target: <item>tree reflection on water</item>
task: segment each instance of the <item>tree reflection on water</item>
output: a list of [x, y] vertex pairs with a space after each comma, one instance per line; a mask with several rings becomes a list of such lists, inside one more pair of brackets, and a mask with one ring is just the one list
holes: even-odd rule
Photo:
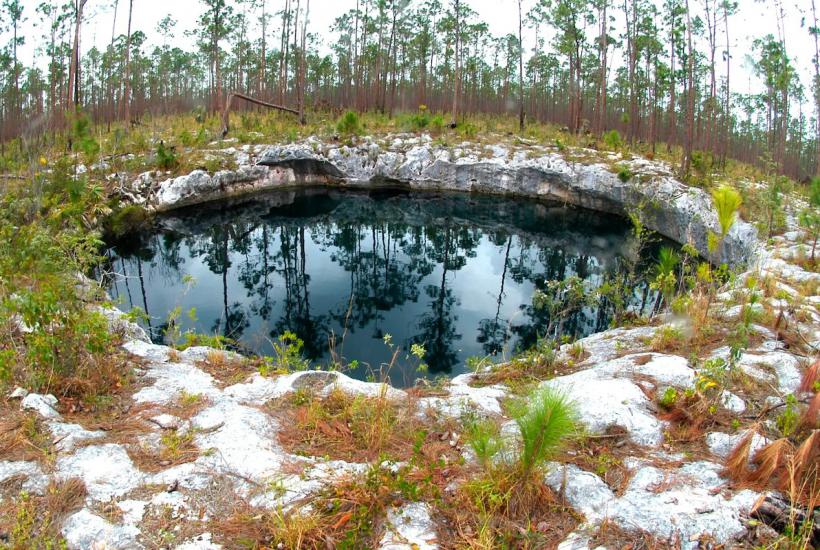
[[[578, 276], [590, 293], [622, 271], [632, 237], [627, 223], [620, 218], [547, 203], [461, 194], [415, 194], [393, 190], [363, 192], [305, 189], [269, 194], [240, 203], [196, 207], [158, 219], [155, 230], [112, 244], [107, 285], [124, 310], [141, 307], [149, 314], [144, 325], [156, 342], [166, 339], [168, 313], [177, 307], [197, 309], [197, 319], [179, 319], [186, 329], [225, 336], [253, 353], [270, 354], [272, 341], [288, 330], [304, 341], [304, 355], [320, 366], [332, 357], [345, 362], [359, 360], [354, 376], [362, 377], [390, 360], [392, 352], [383, 342], [385, 334], [405, 350], [413, 343], [424, 345], [430, 375], [454, 375], [464, 371], [465, 358], [474, 355], [502, 358], [547, 336], [583, 336], [608, 326], [612, 305], [604, 295], [568, 313], [558, 323], [531, 301], [534, 291], [553, 292], [551, 282]], [[645, 302], [649, 284], [640, 277], [630, 282], [628, 301], [636, 307]], [[395, 384], [410, 384], [419, 373], [404, 371], [392, 375]], [[637, 272], [648, 262], [654, 249], [648, 248]], [[187, 274], [197, 281], [190, 289], [182, 281]]]

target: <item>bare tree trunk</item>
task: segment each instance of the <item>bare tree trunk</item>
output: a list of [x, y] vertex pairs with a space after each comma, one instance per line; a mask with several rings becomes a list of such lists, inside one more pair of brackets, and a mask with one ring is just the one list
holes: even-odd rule
[[289, 39], [290, 19], [290, 0], [285, 0], [285, 7], [283, 12], [280, 52], [278, 97], [279, 103], [283, 103], [285, 91], [287, 75], [287, 64]]
[[216, 94], [214, 106], [214, 111], [217, 111], [222, 104], [222, 81], [220, 57], [219, 44], [219, 34], [221, 26], [221, 12], [219, 8], [219, 4], [217, 4], [215, 9], [214, 18], [214, 28], [212, 40], [213, 42], [214, 68], [214, 75]]
[[694, 54], [692, 42], [692, 28], [691, 17], [689, 7], [689, 0], [686, 0], [686, 26], [687, 28], [688, 72], [687, 115], [686, 128], [686, 141], [681, 166], [681, 176], [685, 177], [689, 174], [693, 144], [694, 118], [694, 94], [695, 90], [694, 83]]
[[523, 68], [523, 47], [522, 28], [523, 24], [522, 5], [522, 1], [518, 0], [519, 22], [518, 30], [519, 40], [519, 84], [520, 88], [519, 93], [519, 130], [523, 132], [525, 123], [524, 102], [524, 91]]
[[675, 17], [674, 8], [672, 8], [670, 36], [670, 52], [671, 62], [669, 96], [670, 98], [668, 108], [667, 153], [671, 152], [673, 143], [676, 139], [677, 135], [676, 104], [676, 90], [675, 67], [675, 25]]
[[123, 97], [124, 118], [127, 132], [130, 126], [130, 116], [131, 90], [130, 75], [131, 33], [131, 29], [133, 5], [133, 0], [129, 0], [129, 15], [127, 32], [126, 49], [125, 75], [124, 77], [125, 91]]
[[261, 48], [261, 56], [260, 79], [258, 84], [260, 96], [264, 99], [266, 98], [266, 93], [267, 89], [266, 84], [266, 41], [267, 19], [266, 8], [267, 0], [262, 0], [262, 25]]
[[78, 106], [79, 102], [78, 91], [79, 87], [77, 83], [80, 74], [79, 63], [80, 56], [79, 52], [80, 44], [80, 32], [83, 9], [88, 0], [75, 0], [75, 20], [73, 44], [69, 68], [68, 83], [66, 101], [66, 108], [73, 103]]
[[222, 130], [222, 138], [226, 137], [230, 130], [230, 125], [229, 120], [231, 107], [234, 97], [244, 100], [256, 105], [294, 114], [301, 117], [302, 113], [299, 111], [287, 107], [266, 102], [238, 92], [233, 92], [228, 95], [222, 114], [223, 129]]
[[16, 17], [13, 22], [13, 66], [14, 88], [15, 92], [13, 105], [15, 112], [15, 118], [19, 118], [19, 113], [21, 105], [18, 62], [17, 49], [18, 41], [17, 37], [18, 31], [18, 20]]
[[356, 0], [356, 5], [354, 29], [353, 42], [353, 58], [351, 62], [353, 65], [353, 84], [355, 99], [353, 103], [357, 107], [360, 103], [359, 87], [360, 69], [358, 46], [359, 8], [359, 0]]
[[112, 61], [109, 65], [106, 78], [107, 80], [107, 88], [109, 99], [108, 126], [110, 131], [110, 123], [116, 116], [114, 93], [112, 82], [113, 56], [115, 34], [119, 0], [115, 0], [114, 7], [114, 13], [112, 27], [110, 46], [109, 48], [112, 56]]
[[306, 7], [303, 19], [301, 42], [300, 60], [298, 97], [299, 115], [300, 124], [306, 124], [305, 107], [306, 68], [306, 37], [309, 14], [310, 0], [306, 0]]
[[460, 73], [459, 51], [460, 39], [460, 0], [455, 0], [455, 62], [453, 94], [451, 127], [455, 128], [457, 126], [458, 110], [458, 103], [460, 87], [460, 82], [461, 78]]
[[596, 132], [600, 135], [604, 132], [605, 120], [607, 93], [607, 66], [608, 44], [607, 27], [608, 29], [607, 14], [607, 7], [610, 0], [604, 0], [601, 5], [599, 12], [600, 25], [599, 48], [599, 87], [596, 104]]
[[290, 91], [292, 96], [293, 91], [296, 91], [296, 98], [298, 103], [299, 95], [298, 86], [300, 63], [301, 58], [298, 57], [299, 41], [299, 17], [301, 9], [301, 0], [297, 0], [295, 13], [294, 14], [293, 39], [293, 43], [292, 47], [294, 58], [294, 84], [295, 90]]
[[816, 30], [813, 34], [814, 38], [815, 52], [814, 65], [815, 73], [814, 92], [816, 111], [816, 133], [815, 137], [816, 145], [815, 175], [820, 177], [820, 35], [817, 31], [818, 27], [818, 18], [815, 4], [815, 0], [812, 0], [812, 13], [814, 24]]

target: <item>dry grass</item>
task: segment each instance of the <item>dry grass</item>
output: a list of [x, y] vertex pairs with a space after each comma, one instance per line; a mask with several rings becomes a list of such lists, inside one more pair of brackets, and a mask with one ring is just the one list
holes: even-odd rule
[[[569, 374], [577, 370], [575, 361], [567, 362], [559, 360], [554, 351], [550, 350], [542, 353], [531, 352], [520, 355], [504, 363], [493, 365], [489, 371], [476, 373], [472, 385], [480, 387], [501, 384], [508, 386], [516, 393], [525, 393], [534, 385], [541, 381], [548, 380], [557, 376]], [[590, 354], [582, 349], [578, 349], [576, 353], [581, 361]]]
[[207, 397], [200, 394], [192, 394], [183, 391], [166, 409], [166, 412], [181, 419], [190, 419], [204, 409], [210, 402]]
[[40, 419], [33, 413], [23, 413], [16, 407], [10, 404], [4, 404], [0, 410], [0, 456], [4, 460], [17, 460], [28, 461], [32, 460], [44, 463], [50, 462], [54, 457], [55, 453], [51, 436], [48, 430]]
[[422, 418], [413, 399], [401, 403], [393, 402], [384, 395], [376, 397], [352, 396], [335, 389], [325, 399], [311, 394], [295, 394], [284, 406], [280, 405], [276, 413], [282, 419], [279, 439], [285, 449], [299, 455], [324, 456], [355, 462], [369, 462], [381, 457], [403, 460], [417, 451], [437, 456], [447, 456], [449, 460], [457, 460], [460, 456], [449, 444], [450, 434], [456, 431], [456, 423], [451, 420], [437, 422]]
[[578, 524], [582, 518], [545, 484], [541, 475], [534, 475], [523, 479], [511, 470], [497, 469], [492, 471], [486, 471], [473, 476], [453, 493], [445, 497], [445, 501], [440, 510], [440, 535], [442, 548], [523, 548], [528, 549], [555, 548]]
[[814, 430], [797, 446], [787, 438], [778, 439], [767, 445], [750, 458], [750, 435], [743, 439], [733, 450], [727, 460], [725, 474], [743, 485], [760, 490], [769, 488], [782, 491], [792, 496], [792, 502], [803, 503], [816, 502], [820, 496], [820, 471], [818, 466], [820, 457], [820, 430]]
[[628, 530], [609, 520], [604, 520], [592, 537], [590, 547], [616, 548], [626, 550], [679, 550], [682, 542], [678, 540], [668, 541], [662, 541], [646, 532], [639, 529], [633, 530]]
[[209, 374], [213, 377], [217, 387], [223, 388], [230, 385], [241, 382], [251, 374], [258, 371], [258, 365], [254, 364], [253, 360], [246, 358], [240, 358], [234, 354], [218, 350], [210, 350], [205, 359], [196, 363], [196, 366]]
[[809, 368], [807, 368], [801, 380], [801, 383], [798, 389], [799, 392], [818, 392], [818, 383], [820, 383], [820, 359], [816, 359]]
[[134, 369], [141, 364], [121, 348], [114, 348], [104, 357], [95, 357], [93, 363], [81, 371], [79, 375], [58, 379], [53, 386], [48, 391], [59, 397], [62, 409], [67, 413], [107, 413], [124, 399], [129, 398], [133, 393]]
[[732, 424], [733, 414], [722, 408], [716, 407], [714, 402], [697, 393], [689, 394], [684, 393], [673, 403], [669, 405], [658, 415], [660, 419], [670, 422], [670, 426], [665, 433], [665, 442], [672, 444], [682, 444], [699, 442], [705, 433], [720, 427], [727, 427]]
[[162, 433], [158, 447], [137, 443], [132, 444], [127, 447], [128, 454], [140, 470], [148, 472], [156, 472], [174, 466], [196, 460], [203, 453], [194, 442], [195, 433], [192, 429], [187, 431], [175, 430], [169, 430]]
[[558, 460], [564, 463], [572, 463], [587, 471], [593, 472], [604, 480], [607, 485], [618, 495], [623, 494], [634, 472], [625, 466], [625, 462], [628, 457], [638, 457], [646, 454], [646, 449], [631, 442], [628, 437], [628, 432], [622, 427], [612, 426], [603, 434], [584, 437], [579, 439], [577, 444], [569, 452], [565, 452]]
[[83, 482], [75, 477], [59, 482], [52, 481], [46, 488], [43, 496], [34, 496], [21, 492], [16, 498], [6, 499], [0, 502], [0, 533], [7, 534], [4, 548], [17, 549], [32, 548], [60, 548], [63, 543], [59, 532], [64, 519], [69, 515], [83, 506], [87, 492]]
[[656, 329], [653, 337], [650, 343], [650, 349], [655, 352], [672, 353], [682, 350], [687, 343], [687, 341], [681, 329], [668, 325], [665, 325]]
[[373, 467], [364, 478], [345, 480], [324, 488], [321, 492], [295, 504], [287, 510], [255, 508], [243, 500], [235, 500], [228, 511], [213, 519], [209, 527], [215, 535], [217, 541], [232, 547], [241, 542], [244, 547], [261, 548], [316, 549], [338, 548], [375, 548], [383, 532], [383, 519], [389, 506], [401, 503], [403, 496], [395, 474]]

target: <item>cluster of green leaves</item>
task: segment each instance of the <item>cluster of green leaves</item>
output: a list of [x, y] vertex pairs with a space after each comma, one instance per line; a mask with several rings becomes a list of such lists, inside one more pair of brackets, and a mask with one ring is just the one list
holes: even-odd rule
[[427, 130], [437, 134], [443, 131], [445, 124], [443, 116], [439, 114], [430, 116], [430, 113], [425, 110], [421, 110], [421, 111], [412, 115], [408, 119], [408, 125], [410, 130], [414, 132], [419, 132]]
[[166, 170], [173, 170], [178, 166], [179, 162], [176, 154], [173, 148], [165, 145], [164, 141], [160, 141], [156, 150], [156, 162], [159, 169]]
[[[29, 185], [7, 190], [0, 201], [0, 353], [0, 383], [24, 385], [37, 390], [92, 392], [105, 389], [93, 385], [115, 382], [110, 377], [110, 353], [114, 340], [104, 315], [88, 306], [91, 291], [79, 277], [98, 263], [98, 249], [102, 244], [94, 227], [108, 213], [101, 188], [90, 184], [83, 175], [76, 175], [73, 165], [66, 159], [51, 166], [51, 173], [37, 173]], [[80, 123], [77, 139], [81, 143], [85, 131]]]
[[810, 259], [814, 263], [818, 237], [820, 237], [820, 177], [813, 177], [810, 184], [808, 206], [801, 211], [799, 218], [800, 225], [807, 232], [807, 239], [811, 244], [811, 252]]
[[263, 363], [259, 368], [261, 375], [267, 375], [276, 372], [289, 372], [307, 370], [310, 366], [310, 362], [302, 356], [302, 352], [304, 345], [304, 341], [299, 338], [296, 334], [290, 331], [286, 331], [275, 340], [272, 344], [274, 353], [273, 356], [263, 358]]
[[362, 126], [358, 114], [353, 111], [348, 111], [342, 115], [342, 116], [337, 123], [336, 129], [340, 134], [349, 136], [358, 135], [362, 132]]

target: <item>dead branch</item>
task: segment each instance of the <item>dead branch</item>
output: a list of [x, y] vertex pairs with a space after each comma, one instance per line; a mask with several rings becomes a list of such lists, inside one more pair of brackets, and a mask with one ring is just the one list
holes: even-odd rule
[[266, 102], [238, 92], [233, 92], [228, 95], [222, 115], [222, 121], [223, 125], [222, 134], [223, 139], [228, 134], [229, 130], [229, 117], [232, 101], [234, 97], [244, 100], [253, 104], [265, 107], [290, 113], [299, 116], [299, 111], [286, 107]]

